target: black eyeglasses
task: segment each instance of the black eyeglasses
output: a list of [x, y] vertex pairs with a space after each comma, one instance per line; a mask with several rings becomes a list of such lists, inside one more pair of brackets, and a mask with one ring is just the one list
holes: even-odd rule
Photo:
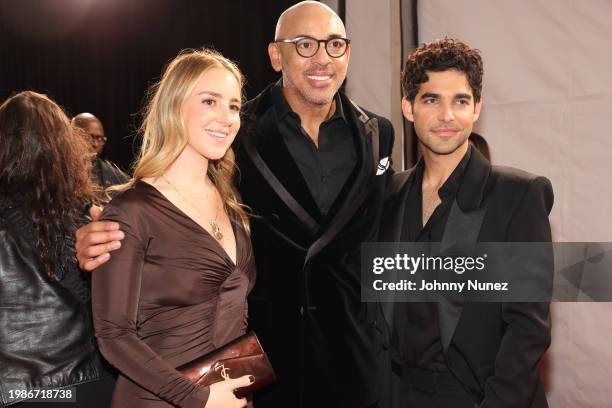
[[107, 140], [106, 136], [98, 135], [89, 134], [89, 135], [92, 140], [93, 141], [99, 143], [105, 143]]
[[324, 43], [325, 49], [328, 55], [333, 58], [338, 58], [344, 55], [350, 43], [350, 40], [346, 38], [333, 38], [325, 40], [320, 40], [307, 36], [301, 36], [293, 39], [279, 39], [274, 41], [277, 43], [293, 43], [299, 55], [305, 58], [313, 57], [318, 51], [321, 43]]

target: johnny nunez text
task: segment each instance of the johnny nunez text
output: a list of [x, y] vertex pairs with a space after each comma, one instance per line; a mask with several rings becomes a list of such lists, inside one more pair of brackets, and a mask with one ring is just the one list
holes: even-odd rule
[[385, 282], [381, 280], [373, 280], [373, 287], [375, 291], [448, 291], [463, 292], [464, 290], [471, 291], [508, 291], [508, 282], [483, 282], [475, 279], [464, 282], [440, 282], [436, 280], [431, 281], [421, 280], [419, 286], [418, 282], [403, 279], [397, 282]]

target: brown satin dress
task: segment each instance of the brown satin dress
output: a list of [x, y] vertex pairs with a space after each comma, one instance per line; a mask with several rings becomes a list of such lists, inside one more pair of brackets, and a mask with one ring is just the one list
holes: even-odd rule
[[205, 230], [164, 197], [156, 188], [144, 182], [137, 182], [134, 187], [118, 195], [104, 210], [102, 219], [116, 221], [125, 235], [121, 248], [113, 252], [109, 261], [93, 273], [92, 305], [96, 335], [100, 349], [105, 358], [121, 372], [114, 391], [112, 407], [203, 407], [208, 399], [209, 388], [196, 385], [180, 374], [175, 368], [221, 346], [245, 332], [247, 311], [246, 296], [254, 284], [255, 266], [249, 237], [235, 218], [233, 223], [236, 242], [236, 263], [235, 265], [217, 241]]

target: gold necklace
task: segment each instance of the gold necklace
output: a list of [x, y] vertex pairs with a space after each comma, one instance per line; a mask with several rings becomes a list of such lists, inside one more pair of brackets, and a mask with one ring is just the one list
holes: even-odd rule
[[[198, 212], [204, 219], [208, 219], [212, 232], [212, 236], [219, 241], [223, 238], [223, 234], [221, 228], [217, 222], [219, 206], [215, 203], [216, 209], [215, 218], [211, 219], [207, 217], [200, 211], [198, 207], [193, 204], [192, 202], [185, 198], [175, 186], [163, 175], [161, 177], [165, 180], [167, 184], [171, 186], [183, 200]], [[215, 198], [215, 202], [217, 201]], [[216, 199], [216, 193], [215, 196]]]

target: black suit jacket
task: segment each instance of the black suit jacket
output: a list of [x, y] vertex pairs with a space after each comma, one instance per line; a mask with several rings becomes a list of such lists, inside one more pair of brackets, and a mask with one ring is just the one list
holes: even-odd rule
[[[549, 303], [463, 303], [459, 301], [439, 303], [439, 321], [442, 344], [449, 369], [474, 397], [480, 407], [513, 408], [524, 407], [541, 408], [548, 407], [540, 377], [540, 360], [550, 343]], [[551, 242], [551, 232], [548, 217], [553, 204], [553, 192], [550, 180], [508, 167], [492, 166], [477, 150], [470, 147], [471, 156], [456, 197], [460, 217], [467, 221], [471, 217], [482, 223], [474, 239], [480, 242]], [[421, 186], [414, 183], [414, 172], [394, 175], [396, 191], [389, 200], [385, 209], [385, 219], [394, 221], [385, 223], [381, 229], [381, 241], [397, 241], [401, 235], [407, 195]], [[400, 327], [395, 327], [399, 336], [419, 335], [417, 333], [407, 333]], [[445, 229], [445, 234], [453, 228], [451, 219], [456, 219], [451, 215]]]
[[379, 399], [378, 364], [381, 342], [380, 307], [360, 303], [360, 243], [376, 239], [385, 190], [391, 175], [390, 169], [377, 176], [378, 161], [391, 155], [394, 132], [389, 121], [365, 111], [355, 105], [344, 95], [340, 95], [347, 120], [352, 128], [359, 161], [326, 218], [322, 219], [305, 181], [279, 133], [269, 87], [245, 106], [242, 125], [235, 147], [240, 175], [238, 183], [243, 202], [252, 209], [252, 238], [257, 266], [257, 281], [249, 299], [249, 323], [259, 336], [278, 374], [278, 382], [255, 396], [257, 407], [353, 407], [367, 406]]

